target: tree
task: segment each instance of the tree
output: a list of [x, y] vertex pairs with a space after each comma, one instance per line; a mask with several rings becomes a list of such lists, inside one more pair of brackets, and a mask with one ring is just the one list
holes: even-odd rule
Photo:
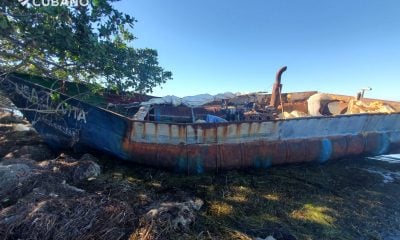
[[157, 51], [152, 49], [136, 49], [128, 45], [136, 38], [130, 31], [134, 26], [136, 19], [113, 8], [111, 3], [120, 0], [90, 0], [90, 5], [64, 6], [34, 6], [30, 4], [24, 6], [17, 0], [2, 0], [0, 4], [0, 71], [4, 73], [17, 71], [70, 81], [81, 81], [102, 83], [108, 87], [112, 87], [121, 91], [129, 89], [139, 92], [151, 92], [153, 88], [172, 78], [172, 74], [159, 66]]

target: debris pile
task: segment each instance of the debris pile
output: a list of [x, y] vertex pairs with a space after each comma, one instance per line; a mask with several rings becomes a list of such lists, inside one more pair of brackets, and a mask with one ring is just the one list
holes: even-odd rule
[[394, 108], [387, 104], [385, 104], [379, 101], [372, 102], [369, 104], [362, 101], [352, 100], [349, 102], [348, 113], [350, 114], [369, 113], [393, 113], [397, 111]]
[[309, 116], [309, 115], [303, 112], [296, 110], [295, 110], [291, 112], [290, 113], [285, 111], [285, 112], [279, 114], [278, 117], [279, 119], [283, 119], [300, 118], [305, 117]]

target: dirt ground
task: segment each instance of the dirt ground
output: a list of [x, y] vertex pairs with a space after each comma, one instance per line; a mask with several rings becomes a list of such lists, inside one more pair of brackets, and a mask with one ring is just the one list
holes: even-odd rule
[[16, 132], [15, 124], [0, 116], [0, 178], [10, 189], [0, 189], [0, 239], [218, 239], [400, 239], [400, 158], [387, 158], [383, 161], [366, 158], [337, 160], [323, 164], [307, 164], [278, 166], [262, 171], [233, 171], [216, 174], [187, 176], [123, 162], [108, 156], [95, 154], [82, 156], [50, 152], [33, 131]]

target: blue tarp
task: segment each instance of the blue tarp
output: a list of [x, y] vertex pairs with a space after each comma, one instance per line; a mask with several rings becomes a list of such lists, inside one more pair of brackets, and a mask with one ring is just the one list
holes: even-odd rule
[[226, 122], [228, 121], [224, 119], [213, 115], [209, 115], [209, 113], [206, 118], [206, 122], [209, 123], [219, 123]]

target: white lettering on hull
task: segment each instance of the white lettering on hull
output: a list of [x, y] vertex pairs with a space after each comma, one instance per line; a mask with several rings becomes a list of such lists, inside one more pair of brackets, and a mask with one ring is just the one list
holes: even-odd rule
[[35, 88], [30, 88], [29, 86], [20, 84], [15, 84], [16, 88], [15, 89], [17, 94], [21, 95], [24, 99], [28, 100], [29, 103], [36, 104], [40, 110], [54, 110], [56, 114], [61, 114], [65, 116], [71, 117], [79, 122], [87, 123], [87, 112], [80, 108], [70, 105], [65, 102], [59, 103], [56, 108], [52, 108], [50, 93], [44, 91], [40, 97]]

